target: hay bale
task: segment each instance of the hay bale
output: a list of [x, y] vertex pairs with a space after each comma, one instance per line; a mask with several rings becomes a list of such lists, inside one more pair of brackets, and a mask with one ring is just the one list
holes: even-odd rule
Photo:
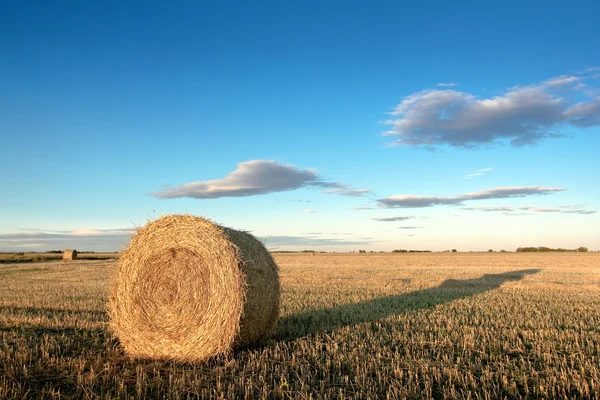
[[280, 292], [278, 267], [262, 243], [249, 233], [221, 227], [205, 219], [189, 215], [167, 215], [151, 222], [137, 231], [127, 249], [122, 252], [112, 284], [109, 304], [110, 326], [128, 354], [133, 357], [167, 359], [185, 362], [200, 361], [228, 351], [235, 347], [251, 345], [264, 340], [272, 331], [279, 315]]
[[62, 259], [66, 261], [75, 260], [77, 259], [78, 254], [76, 250], [72, 249], [66, 249], [68, 250], [64, 250], [63, 254]]

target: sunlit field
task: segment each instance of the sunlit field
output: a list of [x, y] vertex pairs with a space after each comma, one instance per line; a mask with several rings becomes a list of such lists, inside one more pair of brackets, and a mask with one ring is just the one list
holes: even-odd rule
[[181, 364], [159, 361], [129, 360], [107, 329], [106, 301], [109, 278], [115, 266], [115, 260], [50, 261], [41, 263], [0, 263], [0, 398], [222, 398], [226, 399], [279, 398], [355, 398], [359, 399], [444, 398], [598, 398], [600, 394], [600, 253], [527, 253], [307, 254], [274, 254], [281, 270], [282, 296], [281, 318], [273, 337], [260, 348], [244, 349], [201, 364]]
[[[62, 253], [55, 252], [51, 253], [0, 253], [0, 264], [17, 263], [40, 262], [62, 260], [63, 257]], [[102, 260], [115, 259], [119, 257], [119, 254], [115, 252], [109, 253], [102, 253], [90, 252], [88, 253], [79, 253], [78, 259], [83, 260]]]

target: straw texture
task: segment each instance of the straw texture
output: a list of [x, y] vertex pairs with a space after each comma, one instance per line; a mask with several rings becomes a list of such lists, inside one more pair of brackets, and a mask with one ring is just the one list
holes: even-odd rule
[[200, 361], [228, 351], [237, 346], [251, 345], [265, 339], [272, 331], [279, 315], [280, 288], [277, 266], [261, 242], [248, 233], [221, 227], [205, 219], [189, 215], [168, 215], [151, 222], [137, 231], [128, 247], [121, 255], [117, 271], [112, 282], [109, 304], [110, 326], [128, 354], [134, 357], [167, 359], [188, 362]]
[[77, 251], [72, 249], [68, 249], [63, 251], [63, 255], [62, 259], [65, 260], [76, 260], [78, 255]]

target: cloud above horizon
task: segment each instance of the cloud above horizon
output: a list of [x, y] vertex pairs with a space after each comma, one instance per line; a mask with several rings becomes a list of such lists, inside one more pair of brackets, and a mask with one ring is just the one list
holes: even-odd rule
[[440, 205], [457, 205], [461, 204], [465, 201], [522, 197], [533, 195], [543, 195], [566, 190], [563, 188], [554, 188], [539, 186], [512, 186], [510, 187], [501, 187], [488, 189], [484, 189], [479, 191], [461, 194], [453, 196], [433, 196], [411, 195], [398, 195], [376, 200], [377, 203], [384, 208], [419, 208]]
[[350, 246], [365, 245], [373, 244], [373, 240], [350, 240], [331, 238], [321, 238], [313, 236], [264, 236], [259, 238], [269, 249], [273, 249], [273, 246], [281, 247], [282, 246], [306, 246], [304, 247], [312, 246], [316, 247], [329, 246], [342, 246], [346, 245]]
[[465, 174], [465, 178], [470, 178], [484, 175], [488, 172], [494, 169], [492, 168], [483, 168], [470, 173]]
[[69, 231], [57, 230], [24, 229], [15, 233], [0, 234], [0, 251], [17, 251], [24, 250], [37, 251], [60, 250], [67, 248], [75, 248], [82, 251], [118, 251], [130, 240], [131, 236], [135, 231], [135, 228], [118, 228], [114, 229], [81, 229]]
[[372, 218], [373, 220], [383, 222], [388, 222], [403, 221], [412, 219], [416, 218], [413, 216], [398, 216], [394, 217], [388, 217]]
[[[589, 72], [579, 75], [563, 75], [549, 79], [541, 83], [527, 86], [516, 86], [506, 89], [504, 94], [488, 98], [480, 98], [470, 93], [457, 91], [452, 89], [430, 89], [408, 95], [390, 113], [393, 118], [383, 122], [392, 127], [382, 135], [398, 137], [390, 145], [415, 145], [433, 148], [445, 145], [455, 147], [476, 148], [482, 145], [508, 141], [514, 146], [534, 144], [545, 138], [563, 137], [559, 130], [564, 126], [587, 127], [600, 125], [600, 99], [583, 81], [597, 77]], [[437, 86], [449, 86], [443, 84]]]
[[344, 183], [328, 181], [319, 176], [315, 169], [301, 169], [292, 165], [281, 164], [275, 161], [263, 160], [251, 160], [237, 164], [237, 169], [220, 179], [193, 182], [166, 189], [151, 194], [155, 197], [163, 199], [183, 198], [212, 199], [224, 197], [242, 197], [294, 190], [306, 187], [315, 187], [323, 189], [324, 193], [338, 194], [355, 197], [371, 192], [367, 189], [353, 189]]
[[[512, 216], [519, 215], [532, 215], [535, 213], [553, 213], [576, 214], [586, 215], [595, 214], [596, 210], [585, 209], [579, 206], [567, 205], [568, 206], [546, 207], [524, 206], [513, 207], [509, 206], [488, 206], [466, 207], [462, 207], [462, 210], [492, 212], [501, 212], [506, 215]], [[527, 212], [519, 212], [521, 211], [529, 211]]]

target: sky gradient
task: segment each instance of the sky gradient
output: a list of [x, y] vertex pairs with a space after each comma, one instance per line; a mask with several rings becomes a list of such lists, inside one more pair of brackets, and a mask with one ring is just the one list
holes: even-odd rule
[[99, 251], [120, 251], [135, 228], [165, 213], [188, 213], [205, 216], [229, 227], [251, 231], [273, 250], [317, 250], [338, 251], [411, 249], [510, 250], [526, 246], [600, 249], [600, 52], [595, 50], [600, 34], [598, 1], [558, 2], [447, 3], [359, 2], [170, 2], [85, 2], [4, 3], [0, 8], [0, 131], [0, 251], [39, 251], [69, 248]]

